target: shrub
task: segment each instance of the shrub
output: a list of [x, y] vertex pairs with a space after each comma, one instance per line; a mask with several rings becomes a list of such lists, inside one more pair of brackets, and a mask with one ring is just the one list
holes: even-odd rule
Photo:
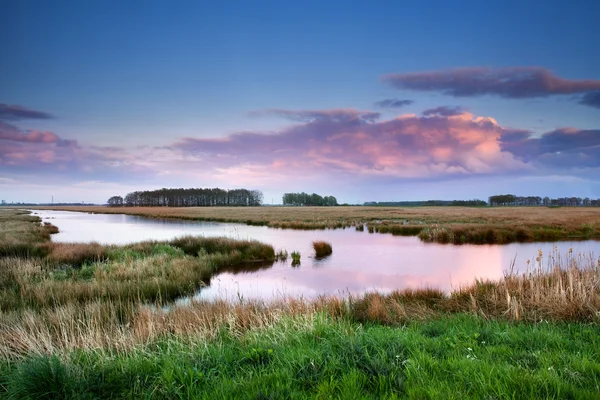
[[314, 241], [312, 244], [315, 251], [316, 257], [319, 258], [327, 256], [331, 254], [332, 254], [332, 248], [331, 244], [324, 241]]

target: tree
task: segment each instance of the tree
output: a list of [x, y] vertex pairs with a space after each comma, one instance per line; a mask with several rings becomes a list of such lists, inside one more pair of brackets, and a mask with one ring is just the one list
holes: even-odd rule
[[283, 205], [294, 206], [337, 206], [338, 204], [336, 198], [333, 196], [327, 196], [323, 197], [315, 193], [309, 194], [302, 192], [300, 193], [285, 193], [282, 198]]
[[109, 198], [107, 202], [108, 206], [114, 207], [123, 205], [123, 198], [120, 196], [114, 196], [110, 198]]

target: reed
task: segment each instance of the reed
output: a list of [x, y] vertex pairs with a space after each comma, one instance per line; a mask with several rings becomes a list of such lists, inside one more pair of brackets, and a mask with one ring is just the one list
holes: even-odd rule
[[[0, 310], [0, 357], [13, 358], [28, 354], [48, 354], [63, 353], [75, 349], [107, 349], [124, 352], [162, 338], [213, 338], [224, 329], [237, 335], [252, 329], [268, 327], [286, 317], [313, 318], [321, 312], [336, 321], [400, 325], [415, 321], [430, 321], [449, 314], [471, 314], [485, 320], [600, 322], [600, 260], [589, 254], [560, 253], [556, 250], [550, 254], [537, 256], [526, 273], [508, 273], [499, 281], [479, 281], [446, 294], [434, 288], [401, 290], [387, 294], [375, 293], [346, 297], [323, 297], [315, 299], [282, 298], [271, 302], [251, 301], [232, 303], [221, 301], [192, 301], [187, 305], [170, 305], [168, 309], [161, 308], [162, 300], [145, 294], [145, 284], [164, 285], [161, 293], [168, 294], [168, 282], [176, 282], [171, 290], [185, 289], [185, 283], [195, 280], [194, 258], [189, 256], [169, 262], [165, 254], [151, 259], [133, 260], [132, 264], [117, 264], [109, 280], [107, 272], [96, 271], [88, 286], [82, 278], [56, 282], [53, 287], [43, 276], [44, 271], [33, 263], [21, 263], [18, 267], [19, 273], [2, 280], [5, 293], [11, 278], [20, 290], [9, 293], [34, 299], [36, 306]], [[10, 264], [2, 260], [0, 272]], [[27, 286], [27, 282], [39, 282], [41, 277], [41, 284]], [[161, 275], [172, 277], [161, 282]], [[137, 280], [146, 275], [150, 280]], [[105, 278], [107, 285], [100, 286]]]
[[313, 248], [315, 251], [315, 257], [320, 258], [328, 256], [332, 254], [332, 247], [330, 243], [323, 241], [313, 241], [312, 244]]
[[299, 252], [295, 251], [294, 250], [291, 254], [292, 262], [292, 266], [301, 264], [300, 263], [301, 255]]

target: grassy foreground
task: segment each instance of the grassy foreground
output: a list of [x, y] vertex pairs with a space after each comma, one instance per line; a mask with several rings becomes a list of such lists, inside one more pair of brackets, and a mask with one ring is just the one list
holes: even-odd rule
[[98, 213], [114, 213], [136, 215], [154, 218], [172, 218], [203, 221], [236, 222], [252, 225], [263, 225], [275, 228], [292, 229], [331, 229], [353, 227], [361, 231], [367, 226], [369, 232], [386, 233], [398, 235], [419, 236], [423, 241], [445, 243], [501, 244], [515, 242], [600, 239], [600, 207], [569, 207], [559, 208], [537, 207], [412, 207], [408, 208], [394, 207], [189, 207], [179, 208], [157, 207], [101, 207], [83, 206], [79, 207], [36, 207], [40, 209], [65, 210]]
[[162, 340], [126, 353], [118, 353], [94, 350], [75, 351], [63, 357], [46, 355], [29, 357], [17, 363], [5, 363], [0, 370], [6, 394], [12, 398], [151, 399], [273, 399], [330, 398], [491, 399], [597, 399], [600, 392], [600, 329], [599, 325], [549, 323], [524, 324], [490, 321], [467, 315], [449, 316], [426, 322], [416, 322], [394, 328], [374, 324], [360, 325], [341, 320], [335, 321], [322, 314], [316, 314], [311, 318], [283, 318], [268, 328], [237, 335], [226, 329], [210, 340]]
[[416, 398], [556, 398], [591, 399], [600, 397], [600, 260], [588, 254], [540, 254], [527, 274], [512, 274], [497, 282], [477, 282], [448, 294], [432, 289], [398, 291], [389, 294], [373, 293], [347, 298], [326, 297], [315, 299], [286, 298], [271, 302], [192, 301], [184, 306], [169, 301], [196, 290], [222, 269], [242, 268], [243, 263], [276, 258], [272, 247], [255, 242], [188, 237], [167, 242], [147, 242], [125, 246], [52, 243], [38, 218], [14, 211], [0, 210], [0, 300], [0, 398], [65, 398], [69, 399], [172, 398]]

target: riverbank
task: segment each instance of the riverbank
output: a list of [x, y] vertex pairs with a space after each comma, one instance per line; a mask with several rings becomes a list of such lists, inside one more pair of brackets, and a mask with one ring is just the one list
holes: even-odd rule
[[370, 232], [415, 236], [426, 242], [448, 243], [499, 244], [521, 242], [600, 239], [600, 207], [567, 207], [559, 208], [537, 207], [412, 207], [408, 208], [394, 207], [256, 207], [191, 207], [179, 208], [157, 207], [99, 207], [82, 206], [78, 207], [32, 207], [32, 209], [41, 209], [98, 213], [135, 215], [153, 218], [171, 218], [201, 221], [231, 222], [285, 229], [333, 229], [353, 227], [360, 230], [367, 227]]
[[[346, 297], [284, 298], [272, 301], [194, 301], [176, 306], [166, 293], [190, 293], [202, 284], [194, 280], [198, 265], [235, 267], [237, 262], [257, 261], [276, 256], [271, 246], [246, 241], [194, 238], [120, 246], [50, 243], [39, 218], [14, 211], [0, 210], [0, 231], [8, 245], [0, 257], [0, 396], [30, 398], [43, 393], [70, 398], [241, 398], [361, 397], [416, 398], [544, 398], [548, 397], [595, 398], [600, 391], [600, 260], [591, 255], [567, 253], [539, 254], [527, 274], [511, 274], [495, 282], [476, 282], [448, 293], [432, 289], [409, 290]], [[208, 280], [217, 269], [208, 270]]]

